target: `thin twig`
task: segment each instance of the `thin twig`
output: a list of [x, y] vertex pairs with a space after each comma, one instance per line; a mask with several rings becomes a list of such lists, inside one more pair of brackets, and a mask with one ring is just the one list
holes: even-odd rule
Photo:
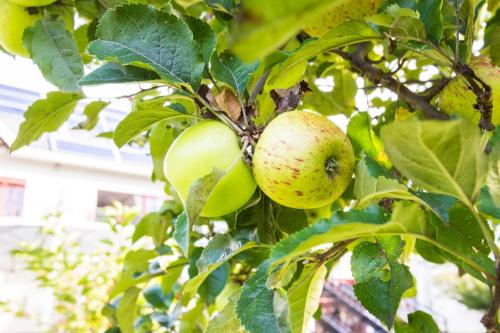
[[366, 55], [368, 51], [368, 44], [363, 43], [358, 45], [357, 49], [354, 53], [350, 53], [340, 50], [335, 50], [335, 52], [345, 59], [351, 62], [352, 66], [363, 76], [367, 78], [373, 83], [388, 89], [396, 93], [400, 99], [413, 106], [416, 108], [421, 109], [426, 117], [434, 119], [448, 119], [448, 116], [440, 111], [432, 105], [429, 102], [425, 97], [415, 93], [410, 90], [403, 84], [399, 82], [391, 75], [374, 66], [365, 60]]

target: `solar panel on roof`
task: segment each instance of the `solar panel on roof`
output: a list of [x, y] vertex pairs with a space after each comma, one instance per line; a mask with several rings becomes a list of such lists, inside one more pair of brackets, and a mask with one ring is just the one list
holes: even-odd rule
[[115, 156], [110, 148], [99, 147], [81, 144], [64, 140], [56, 139], [55, 142], [56, 142], [57, 150], [63, 152], [67, 152], [71, 153], [87, 155], [96, 156], [103, 158], [111, 159], [115, 159]]

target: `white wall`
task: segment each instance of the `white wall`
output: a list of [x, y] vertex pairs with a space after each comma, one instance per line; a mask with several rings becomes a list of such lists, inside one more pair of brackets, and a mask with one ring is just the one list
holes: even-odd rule
[[[87, 168], [50, 162], [34, 161], [10, 155], [4, 150], [0, 150], [0, 176], [3, 177], [20, 179], [25, 181], [25, 190], [23, 218], [28, 221], [39, 219], [49, 213], [60, 211], [64, 214], [64, 219], [79, 221], [94, 219], [97, 200], [97, 190], [103, 190], [142, 195], [156, 196], [161, 198], [165, 196], [160, 183], [151, 183], [148, 171], [142, 175]], [[96, 161], [96, 168], [100, 162]], [[122, 167], [122, 171], [127, 169]]]

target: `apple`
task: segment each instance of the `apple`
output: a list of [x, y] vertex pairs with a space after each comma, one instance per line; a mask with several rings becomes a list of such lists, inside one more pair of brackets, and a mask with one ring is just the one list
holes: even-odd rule
[[345, 133], [326, 117], [315, 112], [301, 111], [293, 111], [281, 114], [269, 123], [263, 132], [256, 145], [253, 159], [253, 170], [256, 182], [263, 192], [273, 200], [284, 206], [300, 209], [309, 209], [322, 207], [334, 201], [344, 192], [352, 178], [354, 166], [354, 156], [351, 144]]
[[198, 179], [211, 173], [214, 168], [222, 169], [226, 173], [214, 188], [202, 210], [201, 215], [207, 217], [214, 217], [226, 215], [242, 207], [252, 196], [256, 188], [256, 184], [249, 166], [245, 164], [242, 158], [242, 152], [239, 145], [239, 137], [227, 126], [219, 121], [207, 120], [190, 127], [180, 134], [171, 145], [166, 155], [164, 165], [165, 174], [167, 179], [177, 192], [181, 200], [185, 203], [192, 184]]
[[8, 0], [20, 6], [27, 7], [36, 7], [45, 6], [53, 3], [57, 1], [58, 0]]
[[[458, 76], [451, 81], [442, 91], [438, 99], [438, 104], [441, 110], [448, 114], [458, 114], [476, 124], [480, 122], [480, 113], [472, 107], [476, 102], [476, 96], [469, 88], [464, 77]], [[493, 104], [492, 122], [495, 126], [500, 124], [500, 67], [493, 65], [488, 56], [480, 56], [471, 61], [470, 66], [474, 71], [476, 75], [491, 87], [493, 92], [492, 100]]]
[[350, 0], [323, 13], [318, 19], [304, 27], [304, 31], [311, 36], [315, 37], [319, 37], [325, 34], [338, 25], [344, 22], [355, 19], [363, 19], [364, 17], [376, 14], [379, 7], [383, 0]]
[[18, 5], [6, 0], [0, 0], [0, 21], [2, 25], [0, 28], [0, 45], [6, 50], [12, 54], [25, 57], [29, 57], [28, 51], [25, 48], [22, 43], [23, 31], [34, 24], [36, 20], [42, 17], [39, 13], [30, 14], [27, 8]]

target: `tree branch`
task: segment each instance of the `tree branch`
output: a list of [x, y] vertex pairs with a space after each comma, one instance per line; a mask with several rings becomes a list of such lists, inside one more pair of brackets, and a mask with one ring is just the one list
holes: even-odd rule
[[366, 56], [368, 52], [368, 44], [364, 43], [358, 45], [357, 49], [354, 53], [350, 53], [340, 50], [333, 51], [345, 59], [351, 62], [353, 68], [359, 72], [363, 76], [369, 79], [373, 83], [388, 89], [396, 93], [399, 97], [402, 100], [416, 108], [422, 110], [424, 114], [427, 118], [438, 119], [449, 119], [446, 114], [442, 113], [429, 102], [426, 97], [422, 96], [411, 91], [403, 84], [402, 84], [390, 74], [384, 72], [366, 60]]
[[481, 320], [481, 322], [487, 330], [486, 333], [499, 333], [499, 327], [496, 318], [497, 313], [500, 307], [500, 259], [496, 259], [496, 273], [497, 277], [493, 292], [492, 299], [489, 310], [483, 317]]

